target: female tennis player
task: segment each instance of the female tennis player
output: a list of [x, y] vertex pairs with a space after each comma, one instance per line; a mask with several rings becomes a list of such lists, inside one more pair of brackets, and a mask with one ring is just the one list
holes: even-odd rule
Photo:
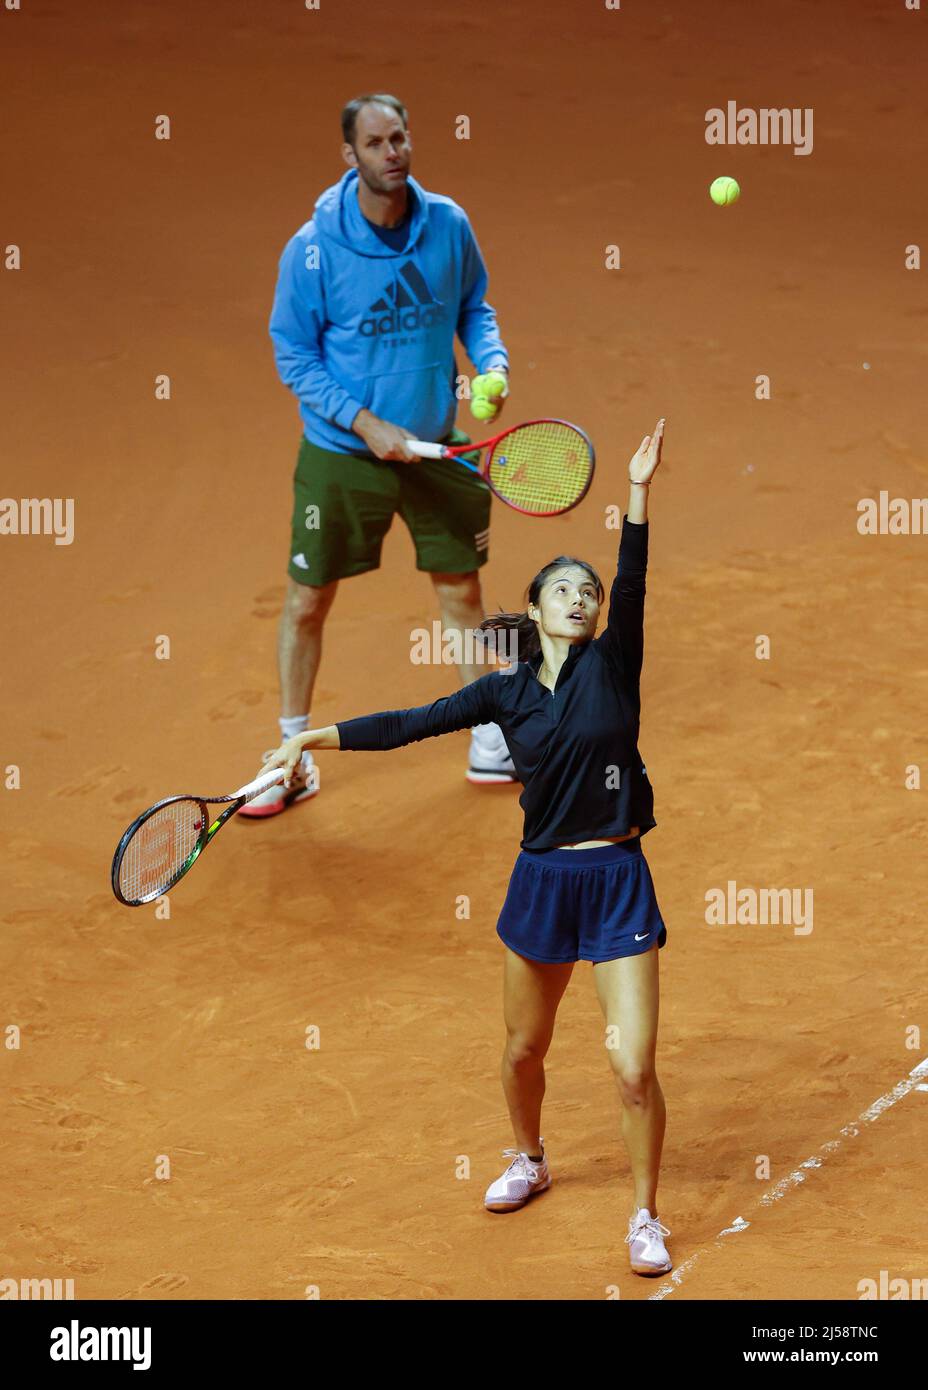
[[634, 1273], [657, 1276], [673, 1268], [662, 1238], [671, 1232], [658, 1221], [656, 1192], [665, 1125], [665, 1101], [655, 1071], [659, 997], [657, 956], [667, 937], [640, 838], [654, 826], [653, 793], [638, 751], [649, 488], [661, 456], [664, 420], [642, 442], [629, 464], [630, 489], [605, 631], [595, 638], [604, 589], [593, 567], [564, 555], [545, 566], [529, 585], [527, 611], [486, 618], [482, 630], [516, 629], [520, 639], [519, 662], [488, 674], [427, 706], [376, 713], [296, 735], [268, 758], [264, 770], [282, 766], [291, 778], [305, 749], [385, 750], [496, 720], [503, 731], [524, 789], [519, 801], [525, 813], [524, 834], [496, 929], [504, 945], [504, 1017], [507, 1039], [502, 1062], [502, 1081], [516, 1140], [507, 1170], [486, 1190], [485, 1205], [490, 1212], [512, 1212], [552, 1185], [549, 1162], [540, 1132], [546, 1058], [559, 1004], [577, 960], [590, 961], [606, 1025], [607, 1050], [622, 1101], [622, 1129], [634, 1180], [633, 1207], [626, 1238]]

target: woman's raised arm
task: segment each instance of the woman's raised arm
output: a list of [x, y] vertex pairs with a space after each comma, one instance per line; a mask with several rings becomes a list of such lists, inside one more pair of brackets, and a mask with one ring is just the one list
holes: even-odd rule
[[652, 477], [660, 463], [665, 421], [662, 417], [658, 422], [653, 435], [645, 436], [629, 464], [630, 493], [627, 514], [629, 520], [637, 524], [642, 524], [647, 521], [648, 489]]
[[620, 544], [617, 572], [611, 588], [606, 630], [597, 640], [601, 650], [616, 666], [624, 680], [637, 690], [643, 659], [643, 626], [648, 548], [648, 492], [651, 479], [659, 464], [665, 421], [660, 419], [652, 436], [645, 436], [629, 464], [630, 496]]

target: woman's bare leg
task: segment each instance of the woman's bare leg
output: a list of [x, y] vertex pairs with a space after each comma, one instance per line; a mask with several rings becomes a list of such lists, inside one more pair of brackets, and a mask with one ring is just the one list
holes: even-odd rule
[[531, 1155], [540, 1156], [540, 1116], [545, 1087], [544, 1060], [552, 1039], [557, 1009], [573, 970], [573, 963], [551, 964], [535, 962], [521, 956], [504, 945], [504, 1017], [507, 1035], [502, 1061], [502, 1082], [513, 1126], [516, 1148]]
[[607, 1028], [607, 1052], [622, 1102], [622, 1132], [633, 1173], [635, 1213], [640, 1206], [657, 1215], [657, 1189], [666, 1118], [664, 1097], [656, 1075], [655, 1064], [659, 1006], [658, 946], [645, 953], [593, 965], [594, 980]]

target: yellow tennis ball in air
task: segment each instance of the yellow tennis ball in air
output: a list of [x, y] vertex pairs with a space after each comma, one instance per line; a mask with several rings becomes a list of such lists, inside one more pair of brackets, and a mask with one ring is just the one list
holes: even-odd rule
[[734, 203], [740, 196], [740, 187], [735, 179], [727, 176], [722, 176], [715, 179], [710, 186], [710, 195], [714, 203], [721, 206], [725, 206]]
[[474, 395], [471, 400], [470, 405], [471, 412], [475, 419], [484, 421], [494, 419], [498, 411], [497, 404], [486, 396], [480, 395]]

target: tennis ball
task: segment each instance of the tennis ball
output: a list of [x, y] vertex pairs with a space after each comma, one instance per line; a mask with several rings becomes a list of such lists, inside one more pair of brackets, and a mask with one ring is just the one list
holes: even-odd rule
[[495, 371], [490, 372], [476, 376], [472, 383], [472, 395], [491, 399], [495, 399], [505, 396], [508, 392], [508, 384], [506, 376], [502, 373]]
[[737, 201], [740, 196], [740, 187], [735, 179], [727, 176], [722, 176], [715, 179], [710, 186], [710, 195], [714, 203], [721, 206], [725, 206]]
[[495, 371], [491, 371], [486, 373], [484, 378], [487, 384], [486, 394], [492, 399], [501, 397], [508, 393], [508, 384], [507, 377], [502, 373]]
[[471, 412], [475, 419], [482, 420], [492, 420], [496, 415], [498, 411], [497, 403], [483, 395], [474, 395], [471, 400], [470, 405]]

